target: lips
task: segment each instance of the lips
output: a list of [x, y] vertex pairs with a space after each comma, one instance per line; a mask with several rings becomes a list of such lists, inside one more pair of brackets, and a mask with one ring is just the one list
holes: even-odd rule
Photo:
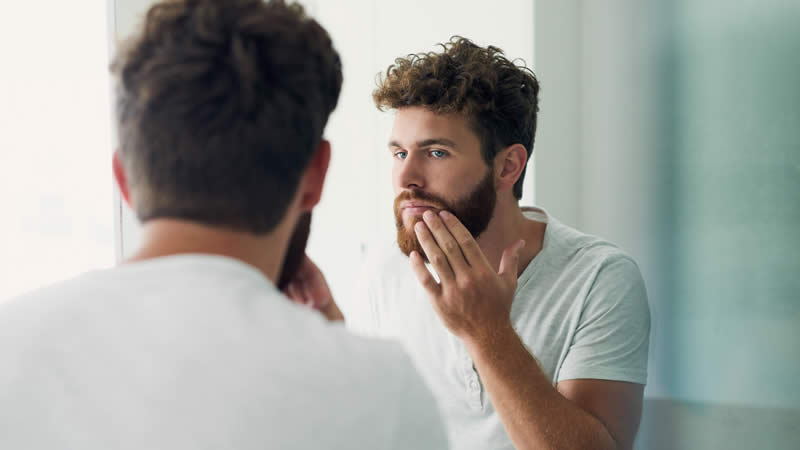
[[408, 202], [401, 204], [401, 210], [404, 214], [416, 216], [418, 215], [421, 216], [425, 211], [430, 210], [436, 210], [441, 209], [435, 206], [423, 203], [415, 202]]
[[400, 208], [401, 210], [410, 209], [439, 209], [437, 206], [420, 202], [410, 201], [412, 202], [405, 202], [401, 203]]
[[405, 207], [407, 208], [403, 208], [403, 212], [407, 214], [414, 215], [422, 215], [425, 211], [430, 210], [434, 210], [437, 208], [429, 207]]

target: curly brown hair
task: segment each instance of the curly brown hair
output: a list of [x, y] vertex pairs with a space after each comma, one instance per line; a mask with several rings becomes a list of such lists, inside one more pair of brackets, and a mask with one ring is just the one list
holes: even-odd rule
[[120, 155], [128, 177], [136, 212], [142, 222], [157, 218], [176, 218], [260, 234], [271, 231], [283, 218], [303, 172], [318, 147], [329, 116], [337, 104], [342, 82], [341, 61], [327, 32], [298, 5], [278, 0], [164, 0], [153, 6], [146, 15], [142, 30], [123, 46], [111, 67], [116, 83], [116, 116], [120, 139]]
[[[537, 122], [539, 84], [533, 72], [523, 64], [507, 59], [501, 49], [491, 46], [484, 48], [463, 37], [455, 36], [446, 43], [439, 43], [444, 51], [413, 54], [395, 60], [379, 79], [377, 88], [373, 93], [374, 103], [381, 110], [420, 106], [436, 113], [462, 113], [469, 117], [471, 126], [481, 140], [481, 150], [485, 161], [490, 167], [499, 150], [518, 143], [525, 147], [529, 159], [532, 153]], [[522, 185], [525, 174], [524, 169], [513, 190], [516, 199], [520, 199], [522, 195]]]

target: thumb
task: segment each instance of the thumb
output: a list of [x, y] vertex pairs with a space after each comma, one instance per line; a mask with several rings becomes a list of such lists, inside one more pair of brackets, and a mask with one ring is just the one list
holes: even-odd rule
[[504, 250], [500, 263], [498, 274], [503, 278], [516, 283], [519, 263], [519, 255], [520, 251], [525, 245], [525, 240], [519, 240]]

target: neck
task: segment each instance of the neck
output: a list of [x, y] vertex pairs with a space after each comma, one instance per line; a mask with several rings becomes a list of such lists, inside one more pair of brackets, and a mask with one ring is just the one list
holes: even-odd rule
[[517, 275], [521, 274], [530, 262], [542, 248], [546, 224], [528, 219], [524, 216], [516, 200], [510, 201], [502, 201], [498, 200], [493, 217], [486, 230], [478, 237], [477, 241], [487, 259], [494, 269], [498, 271], [504, 250], [509, 247], [520, 239], [525, 239], [525, 246], [521, 249]]
[[288, 240], [288, 235], [283, 226], [268, 234], [256, 235], [246, 232], [228, 230], [186, 221], [171, 219], [155, 219], [144, 223], [142, 244], [137, 252], [122, 263], [132, 263], [167, 256], [192, 253], [225, 256], [242, 261], [256, 268], [274, 283], [276, 283]]

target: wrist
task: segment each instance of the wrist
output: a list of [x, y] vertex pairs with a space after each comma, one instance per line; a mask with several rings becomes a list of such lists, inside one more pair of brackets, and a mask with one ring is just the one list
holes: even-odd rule
[[517, 334], [509, 320], [498, 325], [487, 327], [462, 338], [462, 341], [470, 354], [475, 358], [481, 355], [492, 353], [501, 348], [505, 348], [509, 343], [518, 338]]

